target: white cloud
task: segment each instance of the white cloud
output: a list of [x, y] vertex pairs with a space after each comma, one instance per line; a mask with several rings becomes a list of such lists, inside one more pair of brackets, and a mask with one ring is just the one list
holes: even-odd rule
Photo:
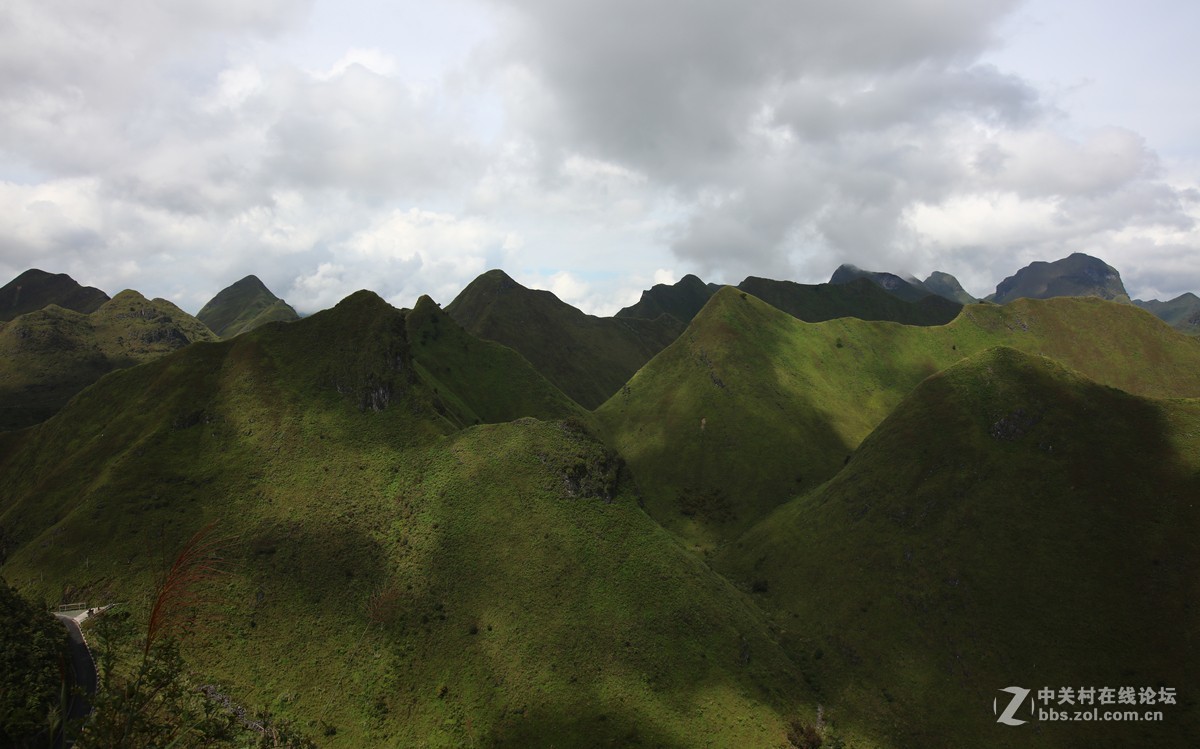
[[1017, 0], [964, 3], [947, 0], [850, 1], [584, 0], [460, 0], [446, 7], [269, 0], [117, 3], [13, 0], [0, 13], [0, 223], [0, 270], [13, 275], [36, 264], [111, 290], [127, 284], [199, 307], [205, 295], [252, 271], [306, 312], [337, 301], [337, 296], [366, 286], [403, 305], [425, 292], [446, 303], [479, 271], [500, 265], [593, 312], [610, 312], [635, 301], [642, 288], [695, 271], [707, 281], [734, 282], [751, 273], [816, 282], [843, 261], [880, 269], [953, 272], [981, 292], [1025, 262], [1081, 250], [1104, 257], [1142, 288], [1171, 291], [1195, 283], [1200, 168], [1157, 155], [1141, 135], [1114, 122], [1075, 123], [1063, 106], [995, 60]]

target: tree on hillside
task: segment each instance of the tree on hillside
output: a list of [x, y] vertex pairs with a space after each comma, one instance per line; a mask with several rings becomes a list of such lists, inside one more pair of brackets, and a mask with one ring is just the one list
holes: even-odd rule
[[33, 605], [0, 577], [0, 746], [9, 747], [32, 746], [43, 729], [52, 728], [61, 714], [60, 700], [68, 639], [66, 629], [43, 607]]

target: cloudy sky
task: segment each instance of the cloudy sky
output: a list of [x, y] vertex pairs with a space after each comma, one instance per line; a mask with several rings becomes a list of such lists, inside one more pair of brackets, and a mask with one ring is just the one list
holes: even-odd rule
[[220, 288], [251, 272], [304, 313], [327, 307], [358, 288], [373, 288], [395, 305], [410, 305], [421, 292], [447, 303], [475, 276], [493, 266], [595, 314], [611, 314], [652, 284], [695, 273], [706, 280], [735, 283], [748, 275], [824, 282], [840, 262], [924, 276], [935, 269], [953, 273], [977, 296], [1029, 261], [1088, 251], [1120, 269], [1132, 296], [1167, 298], [1200, 287], [1200, 110], [1195, 94], [1200, 4], [1183, 0], [720, 0], [443, 0], [437, 3], [327, 0], [0, 0], [0, 282], [31, 266], [64, 273], [113, 293], [127, 287], [169, 298], [193, 313]]

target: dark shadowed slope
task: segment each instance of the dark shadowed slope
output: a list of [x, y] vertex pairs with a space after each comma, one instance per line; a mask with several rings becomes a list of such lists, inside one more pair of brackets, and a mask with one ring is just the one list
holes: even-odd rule
[[216, 336], [202, 323], [167, 300], [160, 299], [148, 300], [136, 292], [126, 290], [90, 314], [82, 314], [53, 305], [0, 324], [0, 430], [20, 428], [43, 420], [54, 413], [79, 391], [108, 372], [154, 359], [194, 342], [216, 340]]
[[446, 312], [472, 335], [503, 344], [521, 353], [542, 375], [585, 408], [593, 409], [614, 393], [649, 359], [676, 338], [683, 325], [669, 315], [650, 320], [635, 318], [601, 318], [588, 315], [561, 301], [550, 292], [525, 288], [497, 269], [476, 278], [447, 308]]
[[[921, 383], [869, 437], [831, 482], [779, 509], [719, 554], [716, 566], [751, 587], [789, 633], [783, 642], [796, 661], [810, 664], [830, 720], [887, 730], [898, 746], [1072, 747], [1190, 746], [1200, 733], [1195, 692], [1200, 550], [1195, 541], [1200, 509], [1200, 400], [1149, 400], [1094, 383], [1045, 358], [1000, 348], [983, 352]], [[1179, 696], [1177, 705], [1131, 707], [1164, 711], [1162, 723], [1037, 721], [1024, 705], [1019, 717], [1033, 722], [1015, 727], [998, 724], [992, 700], [1009, 703], [1001, 689], [1014, 685], [1029, 688], [1171, 687]]]
[[790, 719], [815, 720], [816, 708], [760, 613], [747, 598], [684, 549], [639, 508], [620, 460], [577, 420], [519, 420], [455, 429], [466, 408], [479, 415], [517, 398], [494, 393], [507, 379], [482, 372], [508, 365], [514, 388], [535, 382], [524, 361], [502, 347], [465, 340], [427, 299], [406, 314], [367, 292], [359, 292], [331, 309], [285, 326], [268, 326], [223, 342], [192, 346], [157, 361], [105, 377], [47, 422], [31, 430], [0, 436], [0, 521], [10, 550], [4, 573], [23, 589], [53, 598], [68, 585], [82, 595], [128, 601], [137, 621], [156, 578], [162, 554], [214, 519], [230, 539], [223, 555], [231, 571], [217, 584], [215, 606], [200, 612], [198, 631], [184, 645], [198, 676], [243, 704], [264, 704], [315, 732], [322, 746], [694, 746], [698, 735], [718, 746], [785, 746]]
[[83, 287], [66, 274], [52, 274], [36, 269], [30, 269], [21, 274], [0, 289], [0, 321], [7, 321], [26, 313], [36, 311], [53, 304], [63, 308], [86, 314], [96, 310], [110, 298], [102, 291], [92, 287]]
[[933, 293], [930, 289], [925, 288], [921, 281], [914, 278], [902, 278], [894, 273], [864, 270], [849, 264], [843, 264], [837, 268], [830, 278], [829, 284], [843, 284], [860, 279], [867, 279], [890, 294], [906, 301], [916, 302]]
[[962, 305], [932, 294], [923, 294], [915, 301], [907, 301], [890, 293], [868, 278], [856, 278], [845, 282], [811, 285], [753, 277], [749, 277], [736, 287], [799, 319], [808, 322], [819, 322], [844, 317], [852, 317], [864, 320], [883, 320], [912, 325], [939, 325], [951, 322], [961, 309]]
[[647, 319], [654, 319], [666, 313], [683, 323], [689, 322], [720, 287], [718, 284], [706, 284], [696, 276], [688, 274], [673, 285], [657, 284], [650, 289], [643, 291], [640, 299], [636, 304], [618, 311], [615, 316], [619, 318], [628, 317]]
[[199, 311], [196, 317], [222, 338], [229, 338], [275, 321], [291, 322], [299, 318], [292, 307], [276, 296], [254, 275], [249, 275], [221, 291]]
[[1125, 303], [1130, 301], [1117, 270], [1097, 258], [1081, 253], [1074, 253], [1068, 257], [1052, 262], [1034, 262], [999, 283], [989, 300], [1002, 304], [1021, 298], [1045, 299], [1060, 296], [1092, 296]]

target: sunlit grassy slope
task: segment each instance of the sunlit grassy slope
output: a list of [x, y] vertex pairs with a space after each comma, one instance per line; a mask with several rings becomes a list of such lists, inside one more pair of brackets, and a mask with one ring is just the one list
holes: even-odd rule
[[[864, 441], [851, 462], [827, 484], [783, 506], [717, 554], [716, 567], [750, 588], [786, 631], [784, 645], [796, 661], [813, 664], [816, 686], [832, 720], [885, 731], [900, 746], [1184, 747], [1194, 745], [1200, 731], [1195, 697], [1200, 551], [1194, 534], [1200, 519], [1200, 400], [1149, 400], [1094, 383], [1046, 358], [997, 347], [980, 353], [921, 383]], [[1082, 723], [1006, 726], [998, 724], [991, 706], [1000, 689], [1009, 687], [1174, 687], [1180, 704], [1163, 706], [1163, 724]]]
[[107, 372], [157, 358], [196, 341], [216, 341], [216, 336], [200, 321], [163, 299], [148, 300], [136, 292], [127, 290], [108, 301], [89, 315], [52, 305], [0, 324], [0, 430], [24, 427], [43, 420], [59, 409], [77, 392]]
[[[640, 510], [619, 458], [592, 436], [572, 405], [507, 348], [470, 340], [427, 299], [408, 315], [361, 291], [330, 310], [287, 325], [268, 326], [220, 343], [201, 343], [148, 364], [105, 376], [45, 424], [0, 437], [0, 523], [5, 576], [28, 594], [93, 602], [123, 601], [140, 618], [163, 560], [198, 528], [217, 520], [231, 571], [212, 590], [219, 602], [198, 616], [198, 632], [185, 639], [185, 653], [202, 680], [216, 682], [235, 700], [264, 705], [297, 720], [326, 746], [786, 746], [789, 721], [816, 719], [800, 670], [787, 658], [750, 599], [712, 571]], [[504, 422], [456, 429], [475, 418]], [[517, 419], [527, 407], [549, 420]]]
[[1200, 396], [1200, 341], [1182, 336], [1145, 311], [1093, 298], [1024, 299], [1004, 306], [970, 305], [947, 326], [919, 327], [846, 318], [815, 324], [803, 323], [744, 292], [727, 287], [716, 294], [677, 341], [652, 360], [596, 412], [613, 447], [627, 459], [645, 497], [647, 511], [690, 543], [706, 547], [734, 536], [797, 493], [806, 491], [832, 477], [864, 439], [920, 380], [985, 347], [1004, 345], [1053, 358], [1105, 384], [1148, 396]]

